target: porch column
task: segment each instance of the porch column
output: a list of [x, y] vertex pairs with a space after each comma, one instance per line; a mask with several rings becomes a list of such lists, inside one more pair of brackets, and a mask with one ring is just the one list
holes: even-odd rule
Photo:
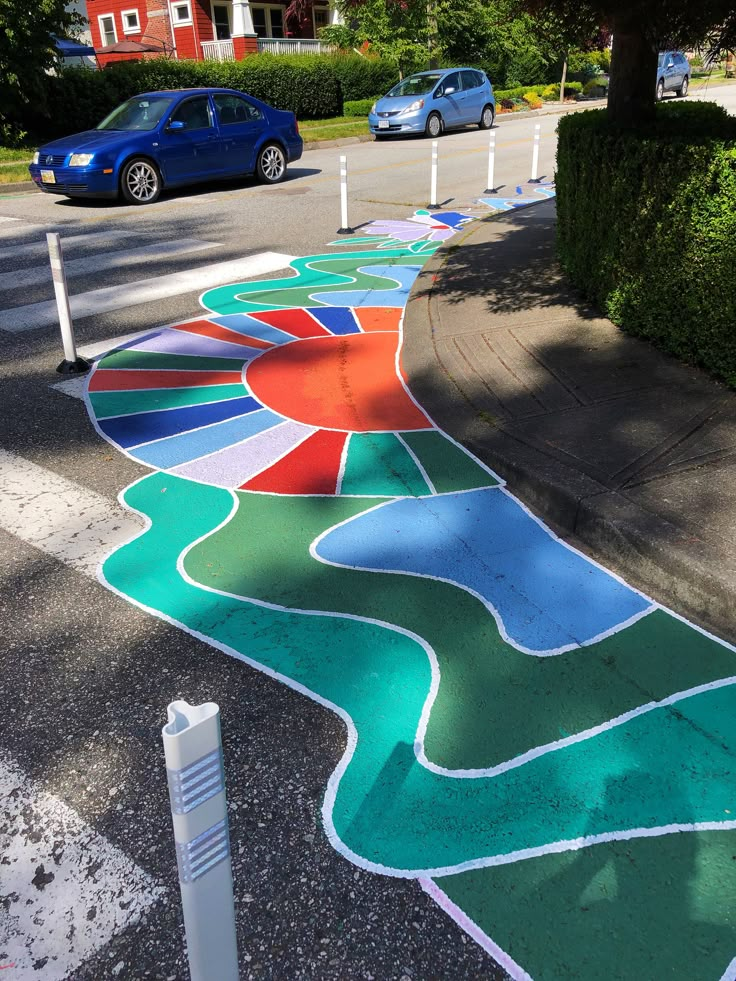
[[344, 25], [344, 21], [342, 16], [340, 12], [335, 5], [331, 3], [329, 9], [329, 22], [330, 26]]
[[250, 54], [254, 54], [258, 52], [257, 38], [254, 28], [249, 0], [232, 0], [232, 30], [233, 52], [236, 60], [240, 60]]

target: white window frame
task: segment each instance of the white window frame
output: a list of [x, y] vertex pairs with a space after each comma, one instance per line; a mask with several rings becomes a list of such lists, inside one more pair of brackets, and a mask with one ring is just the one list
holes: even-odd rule
[[[232, 20], [232, 3], [228, 2], [225, 0], [211, 0], [210, 6], [211, 12], [211, 19], [213, 30], [213, 35], [216, 35], [216, 31], [214, 10], [216, 6], [225, 7], [228, 12], [228, 22], [230, 34], [230, 39], [232, 39], [232, 31], [233, 27]], [[218, 40], [216, 36], [214, 40]]]
[[324, 4], [315, 5], [313, 2], [312, 9], [313, 38], [318, 38], [316, 20], [315, 14], [317, 9], [323, 12], [327, 15], [325, 24], [320, 26], [320, 28], [324, 26], [330, 26], [331, 22], [331, 9], [328, 5]]
[[[117, 30], [114, 13], [110, 12], [102, 15], [98, 15], [98, 25], [100, 32], [100, 37], [102, 42], [102, 46], [106, 46], [110, 44], [114, 44], [118, 42]], [[112, 31], [114, 40], [111, 42], [106, 39], [107, 32], [104, 30], [102, 22], [109, 18], [112, 22]]]
[[[174, 0], [171, 3], [172, 19], [173, 26], [174, 28], [187, 26], [192, 26], [192, 15], [191, 0]], [[186, 8], [187, 14], [186, 18], [180, 20], [174, 13], [182, 8]]]
[[[140, 18], [138, 8], [131, 8], [121, 11], [121, 18], [124, 34], [141, 34]], [[127, 24], [126, 18], [131, 15], [135, 15], [135, 25], [133, 28]]]
[[286, 38], [286, 20], [285, 15], [286, 7], [279, 4], [259, 3], [251, 4], [251, 10], [256, 8], [265, 10], [267, 28], [268, 34], [264, 37], [268, 39], [273, 39], [271, 16], [271, 10], [277, 10], [282, 12], [282, 26], [284, 33], [283, 37]]

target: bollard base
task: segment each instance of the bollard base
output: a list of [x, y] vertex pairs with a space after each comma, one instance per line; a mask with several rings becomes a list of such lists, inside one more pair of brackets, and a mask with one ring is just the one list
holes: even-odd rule
[[440, 204], [436, 203], [430, 203], [425, 207], [429, 210], [440, 210], [442, 206]]
[[92, 363], [81, 357], [77, 357], [75, 361], [64, 360], [57, 366], [56, 372], [67, 375], [72, 374], [83, 374], [90, 370]]
[[497, 189], [495, 188], [487, 188], [482, 192], [485, 194], [495, 194], [497, 193]]
[[342, 227], [337, 230], [337, 234], [344, 235], [354, 234], [354, 229], [347, 227]]

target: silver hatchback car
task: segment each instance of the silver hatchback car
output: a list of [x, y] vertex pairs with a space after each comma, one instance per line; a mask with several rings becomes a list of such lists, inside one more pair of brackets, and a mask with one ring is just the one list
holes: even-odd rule
[[491, 129], [495, 116], [495, 100], [491, 84], [484, 72], [468, 67], [425, 71], [409, 76], [397, 84], [383, 97], [374, 104], [369, 115], [369, 130], [379, 139], [385, 136], [415, 133], [423, 133], [434, 138], [444, 130], [474, 124], [485, 129]]

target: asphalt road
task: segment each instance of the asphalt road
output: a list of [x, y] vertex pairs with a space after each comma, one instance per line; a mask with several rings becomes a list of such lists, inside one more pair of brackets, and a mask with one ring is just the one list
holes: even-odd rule
[[[347, 155], [350, 175], [350, 223], [355, 226], [376, 218], [400, 218], [429, 202], [430, 142], [421, 139], [309, 151], [290, 171], [288, 181], [269, 189], [247, 181], [175, 192], [144, 209], [106, 203], [74, 202], [34, 192], [0, 198], [0, 333], [4, 410], [0, 415], [0, 448], [13, 455], [0, 460], [16, 482], [0, 509], [0, 544], [7, 559], [0, 570], [0, 697], [5, 708], [0, 747], [38, 790], [57, 796], [98, 836], [97, 845], [116, 848], [149, 879], [151, 902], [134, 925], [100, 934], [68, 976], [77, 979], [186, 978], [174, 850], [160, 737], [167, 703], [176, 697], [221, 704], [243, 978], [501, 978], [506, 975], [411, 881], [374, 876], [356, 869], [329, 847], [317, 820], [326, 782], [344, 748], [343, 723], [320, 706], [120, 600], [85, 572], [74, 552], [74, 507], [95, 509], [117, 521], [117, 493], [145, 471], [104, 444], [92, 429], [82, 402], [50, 387], [60, 380], [54, 370], [62, 355], [56, 326], [30, 327], [34, 306], [54, 297], [43, 242], [48, 229], [73, 239], [67, 249], [72, 295], [118, 286], [117, 308], [76, 319], [77, 339], [82, 346], [198, 314], [200, 289], [180, 282], [154, 302], [144, 299], [144, 286], [179, 272], [189, 276], [213, 264], [271, 253], [286, 257], [313, 254], [335, 238], [339, 220], [338, 157]], [[469, 129], [440, 139], [439, 198], [450, 207], [470, 204], [486, 187], [488, 133]], [[496, 184], [511, 190], [530, 175], [534, 122], [542, 122], [541, 174], [553, 175], [556, 115], [502, 120], [497, 128]], [[711, 94], [736, 111], [736, 87]], [[45, 888], [49, 867], [35, 874], [31, 891]], [[27, 977], [64, 977], [46, 964]], [[0, 928], [0, 967], [6, 964], [5, 940]], [[83, 920], [95, 921], [94, 906], [80, 912]], [[9, 981], [24, 974], [9, 969]]]

